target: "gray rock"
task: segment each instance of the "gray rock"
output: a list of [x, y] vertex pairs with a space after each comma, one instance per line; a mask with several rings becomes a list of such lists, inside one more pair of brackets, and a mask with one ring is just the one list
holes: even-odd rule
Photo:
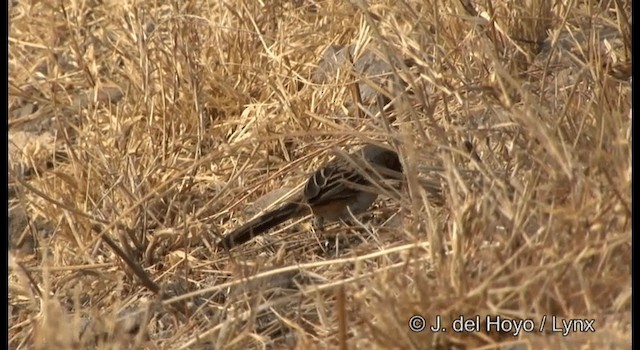
[[[391, 75], [393, 71], [391, 65], [371, 50], [365, 49], [357, 58], [354, 45], [345, 46], [341, 45], [332, 45], [326, 49], [313, 75], [312, 80], [316, 83], [320, 84], [329, 82], [337, 76], [339, 71], [347, 69], [353, 69], [358, 74], [365, 76], [376, 84], [384, 86]], [[372, 87], [363, 82], [358, 83], [363, 104], [367, 105], [376, 104], [377, 91]], [[355, 61], [352, 65], [351, 60]]]

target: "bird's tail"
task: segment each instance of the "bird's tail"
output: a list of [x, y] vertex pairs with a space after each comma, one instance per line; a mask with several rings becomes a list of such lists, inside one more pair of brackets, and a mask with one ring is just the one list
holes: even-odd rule
[[225, 249], [229, 249], [242, 244], [278, 225], [290, 219], [303, 215], [307, 210], [306, 206], [296, 202], [289, 202], [281, 207], [265, 213], [244, 224], [222, 238], [222, 240], [217, 244], [218, 248]]

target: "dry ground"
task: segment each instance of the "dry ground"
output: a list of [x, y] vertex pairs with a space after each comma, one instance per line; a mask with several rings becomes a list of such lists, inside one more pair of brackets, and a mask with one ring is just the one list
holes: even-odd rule
[[[631, 265], [630, 134], [630, 1], [479, 1], [477, 5], [456, 1], [174, 1], [14, 1], [9, 2], [10, 203], [9, 340], [10, 348], [191, 349], [298, 348], [427, 349], [626, 348], [630, 346]], [[337, 148], [347, 148], [365, 141], [386, 143], [399, 151], [408, 177], [398, 196], [384, 197], [358, 225], [330, 225], [320, 233], [305, 219], [287, 223], [266, 235], [230, 252], [215, 250], [215, 241], [261, 208], [249, 206], [274, 189], [296, 186]], [[355, 45], [354, 60], [368, 49], [393, 66], [391, 77], [379, 83], [345, 63], [319, 81], [317, 67], [330, 45]], [[536, 332], [485, 331], [487, 315], [535, 322]], [[565, 337], [552, 331], [552, 318], [594, 320], [594, 332], [573, 332]], [[409, 317], [422, 314], [431, 322], [439, 315], [448, 332], [409, 331]], [[472, 319], [479, 315], [481, 331], [453, 333], [451, 322], [461, 316]], [[444, 202], [433, 202], [420, 184], [426, 179], [441, 181]], [[377, 103], [387, 99], [392, 107], [380, 114]], [[382, 98], [362, 98], [366, 87]], [[545, 315], [547, 327], [538, 332]]]

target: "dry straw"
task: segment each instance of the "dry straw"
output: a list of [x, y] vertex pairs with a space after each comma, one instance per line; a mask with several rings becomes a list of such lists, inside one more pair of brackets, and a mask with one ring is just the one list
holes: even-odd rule
[[[467, 1], [310, 1], [232, 2], [186, 0], [164, 4], [156, 1], [9, 2], [10, 213], [9, 346], [15, 349], [123, 348], [236, 349], [254, 348], [355, 349], [539, 348], [622, 348], [630, 345], [631, 263], [630, 150], [630, 6], [629, 2]], [[349, 150], [364, 142], [382, 142], [398, 150], [407, 175], [397, 195], [381, 198], [368, 215], [349, 225], [337, 224], [315, 231], [308, 218], [285, 224], [230, 252], [215, 250], [217, 239], [253, 216], [264, 195], [283, 187], [295, 188], [337, 149]], [[412, 332], [408, 321], [415, 314], [448, 327], [457, 319], [480, 320], [480, 331]], [[486, 330], [488, 316], [536, 324], [536, 331], [514, 335], [514, 329]], [[553, 333], [550, 321], [593, 319], [596, 332]], [[342, 50], [329, 66], [325, 61]]]

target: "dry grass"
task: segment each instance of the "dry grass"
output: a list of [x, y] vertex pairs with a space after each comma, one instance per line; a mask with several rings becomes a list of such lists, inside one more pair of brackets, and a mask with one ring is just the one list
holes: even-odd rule
[[[309, 1], [233, 2], [187, 0], [166, 4], [154, 1], [10, 1], [9, 97], [11, 153], [9, 343], [10, 348], [194, 348], [416, 349], [481, 348], [624, 348], [630, 345], [631, 266], [630, 133], [630, 3], [619, 1], [584, 2], [513, 1], [453, 2], [421, 1]], [[269, 191], [303, 182], [312, 169], [331, 155], [331, 148], [376, 140], [398, 148], [408, 177], [402, 198], [382, 200], [360, 227], [330, 226], [323, 232], [313, 232], [309, 219], [289, 224], [230, 253], [213, 249], [218, 237], [251, 217], [245, 208]], [[328, 45], [366, 44], [396, 66], [394, 77], [374, 89], [393, 101], [393, 110], [380, 114], [371, 106], [345, 115], [345, 106], [353, 106], [354, 77], [373, 82], [344, 68], [322, 85], [310, 79]], [[409, 331], [408, 321], [415, 314], [450, 325], [455, 318], [495, 315], [514, 320], [532, 319], [538, 328], [547, 315], [545, 332], [520, 333], [491, 331], [435, 333]], [[551, 331], [551, 316], [563, 319], [593, 319], [596, 332], [577, 332], [565, 337]], [[442, 205], [431, 204], [419, 179], [441, 177], [446, 198]], [[437, 164], [441, 172], [425, 169]], [[408, 83], [406, 92], [397, 76]]]

